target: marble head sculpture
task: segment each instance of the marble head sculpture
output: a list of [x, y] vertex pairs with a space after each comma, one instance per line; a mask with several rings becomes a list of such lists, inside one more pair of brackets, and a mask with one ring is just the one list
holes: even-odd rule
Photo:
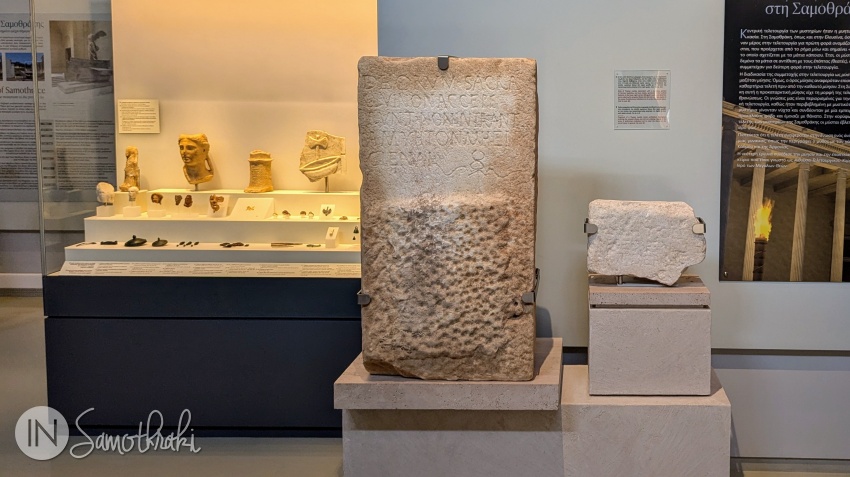
[[101, 182], [96, 185], [97, 201], [105, 205], [111, 205], [114, 201], [115, 190], [113, 186], [109, 183], [105, 182]]
[[206, 135], [200, 134], [188, 135], [184, 134], [179, 136], [178, 143], [180, 150], [181, 157], [183, 161], [183, 172], [188, 183], [194, 185], [207, 182], [213, 179], [214, 175], [213, 167], [209, 153], [210, 145]]

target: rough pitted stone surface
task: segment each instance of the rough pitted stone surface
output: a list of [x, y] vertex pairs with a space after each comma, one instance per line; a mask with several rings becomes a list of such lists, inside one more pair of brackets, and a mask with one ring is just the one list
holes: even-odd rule
[[628, 275], [654, 280], [669, 286], [678, 280], [685, 268], [703, 262], [706, 251], [705, 235], [693, 233], [693, 226], [699, 223], [691, 207], [683, 202], [655, 202], [631, 201], [594, 200], [589, 205], [589, 222], [598, 227], [598, 232], [588, 236], [588, 272], [606, 275]]
[[363, 57], [359, 64], [359, 111], [361, 168], [363, 173], [362, 200], [362, 287], [372, 302], [362, 309], [364, 366], [371, 373], [446, 380], [532, 380], [534, 373], [535, 307], [521, 304], [521, 296], [534, 288], [535, 264], [537, 133], [536, 62], [526, 59], [452, 59], [448, 71], [438, 70], [436, 58], [403, 58]]

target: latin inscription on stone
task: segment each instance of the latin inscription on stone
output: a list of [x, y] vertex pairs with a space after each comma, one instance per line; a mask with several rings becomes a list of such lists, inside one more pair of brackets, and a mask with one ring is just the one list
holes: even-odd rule
[[534, 305], [523, 303], [522, 295], [533, 290], [535, 273], [534, 250], [536, 215], [537, 125], [536, 62], [526, 59], [451, 59], [448, 70], [439, 70], [436, 58], [400, 58], [364, 57], [359, 64], [359, 111], [361, 168], [363, 172], [362, 201], [362, 285], [372, 301], [362, 309], [364, 366], [374, 374], [397, 374], [428, 379], [523, 380], [533, 379]]

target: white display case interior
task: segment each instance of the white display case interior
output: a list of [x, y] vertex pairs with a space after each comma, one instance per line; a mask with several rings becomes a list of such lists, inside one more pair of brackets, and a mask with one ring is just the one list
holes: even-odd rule
[[[340, 0], [269, 2], [252, 1], [258, 8], [231, 9], [225, 2], [190, 0], [176, 4], [162, 0], [126, 0], [112, 3], [112, 22], [108, 27], [115, 102], [115, 200], [87, 213], [83, 241], [65, 247], [65, 263], [59, 274], [96, 266], [98, 262], [301, 263], [360, 264], [360, 217], [357, 109], [357, 62], [360, 56], [377, 54], [376, 2], [348, 2]], [[211, 180], [199, 184], [189, 183], [178, 137], [202, 134], [208, 137]], [[334, 150], [332, 176], [316, 180], [303, 172], [304, 156], [323, 147]], [[151, 128], [127, 127], [136, 120], [122, 112], [125, 103], [137, 101], [156, 110]], [[120, 188], [127, 164], [126, 151], [133, 151], [133, 170], [140, 190], [133, 204]], [[270, 179], [273, 191], [256, 192], [258, 180], [267, 186]], [[331, 148], [315, 132], [326, 131]], [[256, 164], [259, 152], [264, 156], [262, 171]]]

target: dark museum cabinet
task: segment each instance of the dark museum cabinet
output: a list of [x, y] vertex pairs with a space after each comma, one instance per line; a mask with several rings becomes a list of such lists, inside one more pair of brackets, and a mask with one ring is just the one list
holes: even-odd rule
[[360, 351], [360, 311], [356, 301], [360, 279], [318, 278], [226, 278], [45, 276], [44, 281], [45, 322], [49, 406], [74, 419], [89, 408], [95, 408], [80, 420], [84, 430], [118, 430], [135, 429], [154, 409], [162, 412], [167, 426], [176, 426], [182, 410], [189, 409], [194, 432], [212, 435], [339, 435], [341, 413], [333, 409], [333, 382]]

